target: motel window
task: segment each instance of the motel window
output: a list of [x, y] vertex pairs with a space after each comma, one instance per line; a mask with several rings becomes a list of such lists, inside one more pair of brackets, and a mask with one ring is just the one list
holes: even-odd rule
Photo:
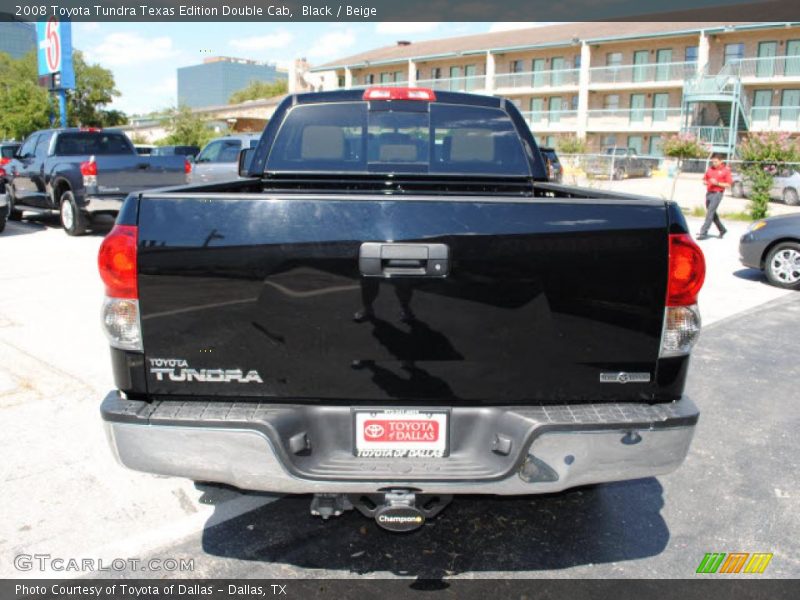
[[519, 73], [524, 72], [524, 60], [515, 60], [510, 62], [510, 67], [509, 72], [514, 73]]
[[731, 44], [726, 44], [724, 54], [724, 64], [729, 64], [730, 62], [740, 60], [744, 58], [744, 43], [733, 43]]
[[575, 111], [578, 109], [579, 97], [578, 95], [573, 95], [570, 100], [570, 110]]
[[384, 84], [386, 83], [390, 83], [391, 81], [391, 74], [385, 72], [380, 74], [380, 83]]
[[340, 89], [345, 87], [345, 77], [343, 76], [339, 76], [337, 81], [338, 87]]
[[623, 56], [621, 52], [611, 52], [606, 54], [606, 66], [619, 66], [622, 64], [622, 60]]
[[394, 81], [398, 83], [406, 81], [405, 80], [405, 75], [403, 71], [398, 71], [394, 72]]
[[769, 118], [770, 109], [772, 102], [773, 90], [769, 89], [760, 89], [754, 91], [753, 102], [751, 112], [751, 117], [753, 121], [767, 121]]
[[662, 156], [663, 152], [661, 147], [662, 137], [654, 135], [650, 137], [649, 143], [648, 154], [651, 156]]
[[610, 135], [607, 135], [602, 138], [601, 145], [604, 147], [615, 147], [617, 144], [617, 137], [614, 133]]
[[369, 75], [365, 75], [365, 84], [374, 84], [375, 82], [375, 78], [374, 74], [367, 74]]
[[685, 62], [696, 63], [698, 60], [698, 46], [687, 46], [685, 49]]
[[562, 97], [550, 97], [548, 104], [548, 117], [550, 122], [559, 122], [561, 117], [562, 105]]
[[642, 136], [638, 135], [632, 135], [628, 137], [628, 147], [634, 150], [637, 155], [641, 155], [643, 146], [643, 140]]
[[543, 98], [538, 97], [536, 98], [530, 98], [530, 108], [531, 118], [530, 116], [532, 122], [539, 122], [543, 120], [544, 104]]
[[620, 97], [618, 94], [609, 94], [604, 97], [604, 109], [609, 110], [615, 110], [619, 109]]
[[431, 79], [436, 80], [441, 79], [441, 68], [435, 67], [437, 68], [432, 68], [431, 73]]
[[450, 79], [450, 91], [463, 91], [464, 82], [461, 78], [461, 67], [455, 66], [457, 67], [450, 67], [449, 73]]

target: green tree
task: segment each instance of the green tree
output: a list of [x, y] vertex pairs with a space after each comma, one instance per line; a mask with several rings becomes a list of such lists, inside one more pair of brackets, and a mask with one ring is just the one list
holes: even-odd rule
[[774, 176], [785, 168], [786, 164], [800, 161], [800, 148], [798, 140], [790, 137], [789, 133], [768, 132], [751, 134], [739, 145], [738, 151], [743, 163], [742, 169], [744, 176], [749, 182], [751, 187], [749, 209], [751, 217], [755, 220], [767, 217], [771, 189], [773, 185]]
[[10, 138], [22, 139], [34, 130], [49, 127], [51, 104], [47, 91], [37, 85], [36, 55], [32, 52], [20, 59], [14, 59], [8, 54], [0, 52], [0, 139]]
[[[19, 59], [14, 59], [8, 54], [0, 53], [0, 133], [6, 136], [24, 137], [33, 131], [49, 126], [51, 115], [56, 116], [57, 106], [46, 90], [38, 86], [38, 74], [36, 54], [32, 52]], [[80, 125], [105, 127], [119, 125], [128, 121], [122, 111], [105, 109], [118, 95], [112, 72], [96, 64], [88, 64], [78, 50], [72, 55], [77, 89], [67, 91], [68, 124], [72, 126]]]
[[70, 126], [93, 126], [104, 127], [120, 125], [127, 122], [127, 117], [119, 110], [108, 110], [104, 108], [120, 95], [114, 80], [113, 73], [97, 64], [88, 64], [80, 51], [74, 51], [73, 56], [73, 66], [75, 73], [75, 89], [67, 92], [68, 110], [68, 121]]
[[260, 81], [253, 81], [247, 87], [232, 94], [229, 100], [229, 104], [236, 104], [251, 100], [264, 99], [282, 95], [288, 93], [288, 84], [286, 79], [280, 79], [272, 83]]
[[710, 152], [710, 148], [690, 133], [682, 133], [669, 136], [662, 141], [662, 150], [664, 155], [668, 157], [677, 159], [676, 171], [674, 175], [670, 195], [670, 200], [674, 199], [675, 190], [678, 178], [682, 170], [684, 161], [688, 159], [697, 159], [707, 156]]
[[208, 125], [203, 117], [193, 112], [185, 105], [178, 108], [170, 110], [164, 122], [168, 135], [159, 141], [159, 145], [193, 145], [201, 148], [217, 135]]

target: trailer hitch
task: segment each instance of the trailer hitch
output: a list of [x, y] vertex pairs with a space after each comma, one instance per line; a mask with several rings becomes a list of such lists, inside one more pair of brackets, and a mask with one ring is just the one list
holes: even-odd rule
[[316, 494], [311, 505], [311, 514], [325, 519], [340, 515], [344, 512], [355, 508], [365, 516], [374, 519], [379, 526], [392, 532], [408, 532], [416, 530], [424, 524], [427, 519], [434, 517], [452, 501], [452, 495], [427, 495], [408, 490], [390, 490], [384, 493], [355, 495], [337, 494]]

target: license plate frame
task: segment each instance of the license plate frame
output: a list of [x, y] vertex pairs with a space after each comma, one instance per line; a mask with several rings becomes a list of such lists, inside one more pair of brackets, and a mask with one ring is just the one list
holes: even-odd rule
[[[407, 408], [381, 407], [352, 409], [353, 436], [352, 443], [353, 455], [358, 458], [425, 459], [436, 459], [448, 457], [450, 452], [450, 433], [451, 413], [450, 409], [432, 408]], [[369, 421], [375, 421], [384, 426], [384, 431], [373, 439], [368, 441], [365, 429]], [[406, 435], [410, 438], [426, 437], [430, 431], [424, 423], [436, 423], [436, 441], [413, 439], [398, 440], [391, 437]], [[413, 431], [406, 427], [404, 431], [388, 430], [387, 423], [414, 422]]]

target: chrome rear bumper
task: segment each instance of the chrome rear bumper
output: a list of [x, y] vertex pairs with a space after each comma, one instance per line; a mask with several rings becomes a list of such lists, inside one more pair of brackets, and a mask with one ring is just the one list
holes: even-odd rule
[[[286, 493], [374, 493], [391, 488], [410, 488], [426, 494], [491, 494], [512, 495], [556, 492], [575, 486], [660, 475], [673, 471], [685, 460], [699, 414], [688, 397], [674, 403], [654, 405], [637, 404], [512, 407], [452, 407], [451, 412], [451, 453], [444, 459], [381, 459], [355, 458], [352, 449], [352, 415], [350, 407], [201, 402], [141, 402], [125, 400], [112, 391], [103, 403], [102, 411], [111, 448], [122, 465], [139, 471], [228, 484], [244, 489]], [[512, 441], [506, 454], [497, 452], [497, 435]], [[308, 437], [310, 449], [300, 450], [294, 441], [299, 434]], [[342, 435], [327, 435], [324, 430], [333, 428]]]

